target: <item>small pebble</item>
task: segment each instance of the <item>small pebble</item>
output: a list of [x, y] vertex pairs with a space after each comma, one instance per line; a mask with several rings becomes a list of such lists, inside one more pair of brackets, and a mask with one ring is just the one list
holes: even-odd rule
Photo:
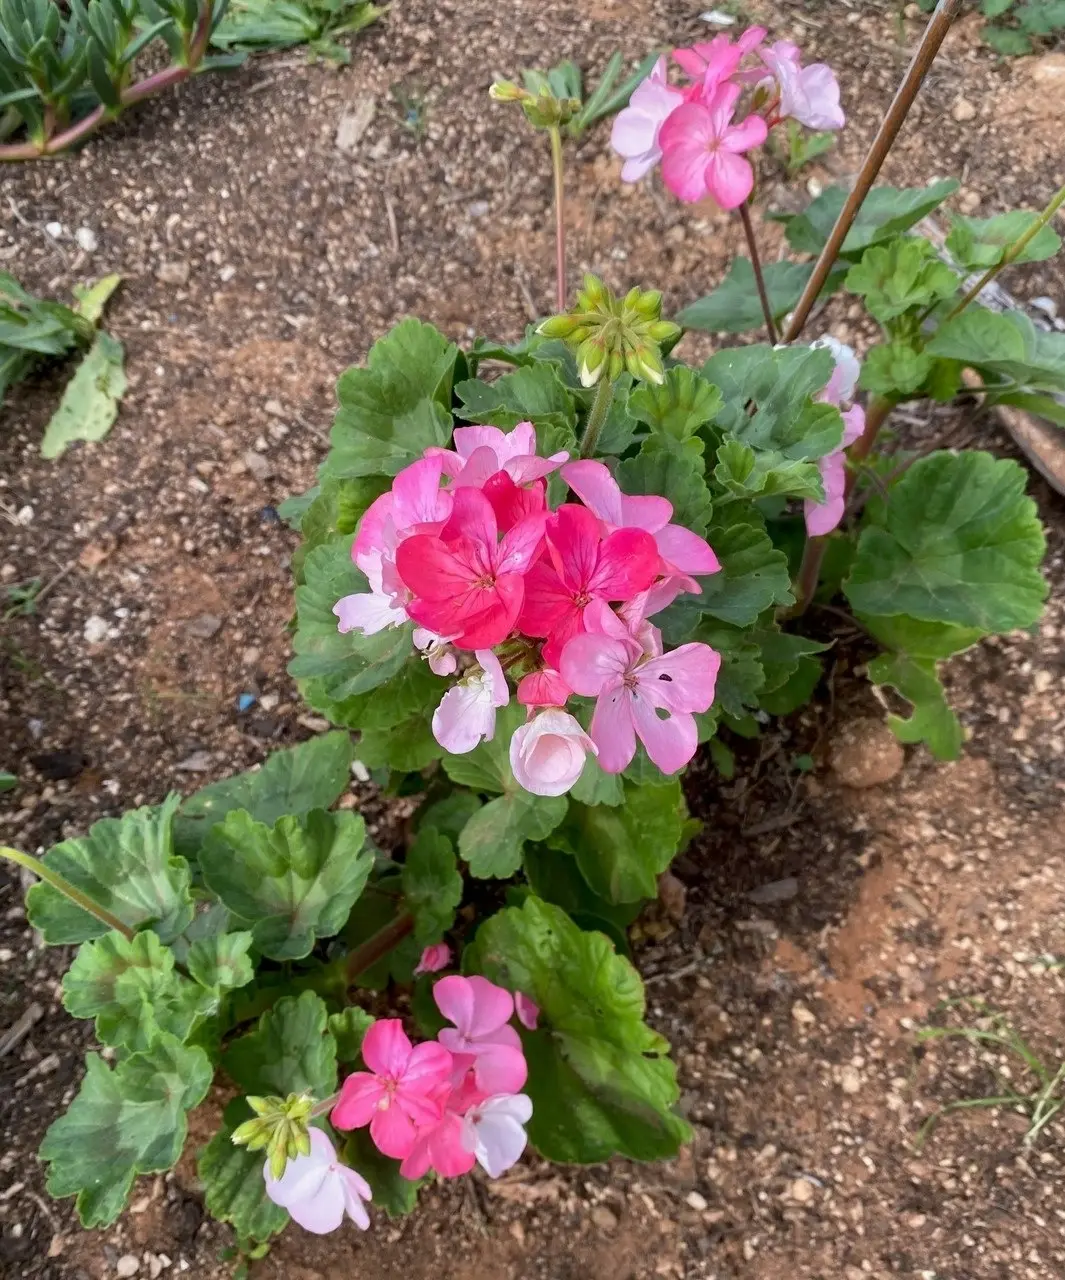
[[108, 637], [109, 625], [105, 620], [97, 615], [91, 615], [85, 622], [83, 630], [83, 637], [88, 644], [98, 644]]
[[98, 240], [96, 235], [92, 229], [84, 226], [77, 229], [74, 237], [78, 247], [87, 253], [93, 253], [98, 247]]
[[849, 1065], [842, 1068], [840, 1082], [843, 1092], [851, 1095], [856, 1094], [861, 1090], [861, 1077], [857, 1069]]
[[960, 98], [955, 102], [951, 113], [953, 118], [956, 122], [963, 123], [970, 121], [976, 116], [977, 112], [976, 107], [965, 98]]
[[117, 1276], [127, 1280], [132, 1277], [138, 1272], [140, 1264], [138, 1259], [135, 1255], [127, 1254], [119, 1258], [115, 1266], [115, 1272]]
[[801, 1002], [796, 1002], [793, 1006], [791, 1012], [793, 1019], [802, 1026], [809, 1026], [815, 1024], [817, 1020], [816, 1016]]
[[592, 1208], [590, 1215], [591, 1219], [596, 1226], [605, 1231], [612, 1232], [618, 1227], [618, 1219], [614, 1212], [604, 1205], [597, 1205]]
[[53, 221], [45, 224], [45, 232], [51, 239], [58, 240], [64, 235], [64, 229], [61, 223]]
[[704, 1197], [697, 1191], [691, 1191], [686, 1198], [686, 1204], [693, 1209], [701, 1212], [707, 1209], [708, 1203]]
[[796, 1180], [791, 1184], [790, 1193], [792, 1199], [800, 1203], [809, 1203], [814, 1197], [814, 1189], [810, 1182], [805, 1179], [801, 1178]]

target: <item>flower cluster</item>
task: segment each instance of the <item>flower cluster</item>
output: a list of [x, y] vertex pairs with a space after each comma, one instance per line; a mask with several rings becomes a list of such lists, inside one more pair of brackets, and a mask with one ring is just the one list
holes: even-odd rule
[[[689, 83], [679, 87], [669, 84], [665, 57], [660, 58], [648, 77], [634, 90], [628, 107], [620, 112], [613, 125], [612, 146], [624, 159], [622, 179], [636, 182], [661, 162], [664, 184], [680, 199], [692, 203], [711, 195], [724, 210], [743, 204], [753, 190], [754, 172], [744, 154], [765, 142], [772, 127], [789, 118], [817, 130], [840, 130], [845, 123], [835, 74], [825, 63], [802, 67], [800, 49], [787, 41], [765, 45], [766, 29], [752, 26], [734, 42], [726, 35], [673, 52], [673, 58]], [[748, 115], [736, 122], [738, 102], [748, 86], [753, 87]]]
[[[696, 715], [712, 706], [720, 655], [697, 641], [667, 652], [651, 618], [685, 592], [702, 592], [698, 577], [720, 571], [718, 559], [703, 537], [672, 521], [673, 505], [661, 495], [625, 495], [604, 463], [590, 460], [569, 461], [567, 452], [538, 457], [533, 425], [524, 421], [507, 433], [492, 426], [457, 427], [451, 450], [433, 448], [397, 475], [391, 489], [367, 510], [353, 544], [352, 558], [368, 579], [370, 591], [344, 597], [334, 607], [341, 631], [372, 633], [413, 620], [413, 640], [437, 675], [460, 677], [444, 695], [431, 720], [436, 739], [449, 753], [465, 753], [494, 736], [497, 710], [511, 702], [510, 675], [529, 720], [514, 732], [509, 749], [513, 775], [525, 789], [540, 795], [563, 795], [578, 779], [590, 751], [608, 773], [619, 773], [632, 761], [639, 737], [656, 766], [670, 774], [687, 764], [697, 748]], [[546, 476], [557, 470], [577, 500], [548, 507]], [[587, 731], [565, 707], [573, 694], [597, 700]]]
[[[515, 1014], [528, 1029], [535, 1029], [539, 1011], [527, 997], [513, 995], [484, 978], [452, 975], [437, 981], [433, 995], [440, 1012], [454, 1025], [441, 1030], [437, 1040], [412, 1045], [399, 1019], [377, 1020], [367, 1031], [361, 1050], [366, 1069], [347, 1076], [329, 1121], [339, 1131], [368, 1127], [371, 1140], [382, 1154], [401, 1161], [400, 1175], [415, 1181], [431, 1171], [444, 1178], [462, 1176], [479, 1163], [491, 1177], [499, 1177], [518, 1161], [526, 1145], [525, 1125], [532, 1116], [532, 1102], [521, 1090], [528, 1075], [520, 1038], [510, 1021]], [[306, 1229], [319, 1234], [337, 1229], [346, 1214], [363, 1230], [370, 1224], [364, 1203], [371, 1199], [371, 1189], [360, 1173], [341, 1163], [327, 1134], [311, 1128], [306, 1152], [290, 1159], [278, 1177], [268, 1161], [264, 1170], [267, 1195]]]

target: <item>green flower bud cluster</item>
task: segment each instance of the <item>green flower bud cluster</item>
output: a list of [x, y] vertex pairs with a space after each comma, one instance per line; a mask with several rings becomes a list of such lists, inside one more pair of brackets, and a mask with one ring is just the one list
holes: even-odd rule
[[278, 1180], [283, 1174], [288, 1160], [300, 1155], [309, 1155], [311, 1150], [308, 1127], [315, 1101], [307, 1094], [290, 1094], [287, 1098], [273, 1097], [247, 1097], [246, 1101], [255, 1113], [255, 1117], [240, 1125], [232, 1134], [232, 1142], [237, 1145], [243, 1145], [252, 1151], [265, 1149], [272, 1176]]
[[575, 306], [570, 312], [550, 317], [539, 326], [538, 332], [545, 337], [561, 339], [575, 349], [580, 379], [584, 386], [592, 387], [605, 375], [612, 383], [625, 369], [636, 379], [659, 384], [665, 380], [660, 344], [677, 340], [682, 331], [679, 326], [661, 318], [662, 294], [657, 291], [642, 291], [635, 287], [619, 301], [599, 278], [587, 274]]
[[496, 81], [490, 87], [489, 94], [495, 101], [519, 103], [526, 117], [534, 127], [543, 129], [558, 128], [568, 125], [581, 109], [582, 103], [579, 98], [559, 97], [548, 87], [545, 80], [535, 93], [510, 81]]

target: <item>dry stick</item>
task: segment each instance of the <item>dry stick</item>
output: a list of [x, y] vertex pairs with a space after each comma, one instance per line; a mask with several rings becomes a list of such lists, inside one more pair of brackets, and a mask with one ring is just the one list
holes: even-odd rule
[[[120, 94], [120, 110], [133, 105], [189, 78], [196, 70], [206, 53], [211, 33], [214, 0], [204, 0], [204, 8], [188, 48], [187, 62], [183, 65], [172, 65], [123, 90]], [[108, 120], [116, 117], [118, 112], [101, 104], [88, 115], [63, 131], [53, 135], [40, 144], [34, 142], [0, 145], [0, 163], [28, 160], [53, 156], [68, 149], [92, 134]]]
[[[940, 0], [888, 112], [869, 150], [855, 185], [825, 245], [784, 334], [784, 342], [792, 342], [798, 338], [838, 256], [847, 235], [881, 168], [962, 4], [962, 0]], [[815, 592], [827, 544], [827, 536], [808, 538], [796, 587], [798, 600], [791, 613], [803, 614]], [[893, 407], [890, 401], [874, 396], [867, 408], [864, 433], [849, 450], [851, 463], [862, 462], [871, 452], [877, 436]], [[849, 497], [856, 479], [856, 471], [847, 469], [845, 497]]]
[[798, 338], [821, 291], [825, 284], [853, 222], [873, 185], [888, 154], [962, 4], [962, 0], [939, 0], [938, 6], [928, 25], [905, 76], [863, 163], [855, 184], [815, 265], [813, 273], [792, 315], [784, 334], [784, 341], [790, 343]]
[[564, 166], [561, 134], [559, 127], [555, 126], [549, 129], [551, 144], [554, 181], [554, 194], [556, 237], [556, 296], [557, 312], [561, 314], [566, 310], [567, 295], [564, 208]]
[[770, 342], [776, 345], [778, 337], [766, 287], [755, 233], [750, 216], [749, 202], [746, 201], [738, 207], [750, 255], [753, 272]]

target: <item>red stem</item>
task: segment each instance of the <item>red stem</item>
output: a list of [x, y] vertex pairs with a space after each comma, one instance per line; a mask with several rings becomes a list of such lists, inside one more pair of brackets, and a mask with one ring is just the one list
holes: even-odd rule
[[348, 956], [345, 968], [348, 984], [354, 982], [355, 978], [375, 963], [413, 931], [414, 919], [410, 912], [403, 911], [392, 921], [372, 936]]
[[[206, 53], [210, 35], [214, 0], [204, 0], [204, 7], [189, 46], [187, 65], [172, 65], [147, 77], [122, 91], [120, 110], [153, 96], [189, 78], [194, 72]], [[88, 115], [68, 128], [47, 138], [43, 144], [28, 142], [0, 146], [0, 163], [50, 157], [65, 151], [93, 133], [106, 121], [115, 117], [118, 113], [101, 104]]]
[[749, 251], [757, 289], [770, 341], [773, 345], [777, 344], [778, 336], [765, 283], [757, 241], [750, 214], [749, 202], [746, 201], [738, 207]]

